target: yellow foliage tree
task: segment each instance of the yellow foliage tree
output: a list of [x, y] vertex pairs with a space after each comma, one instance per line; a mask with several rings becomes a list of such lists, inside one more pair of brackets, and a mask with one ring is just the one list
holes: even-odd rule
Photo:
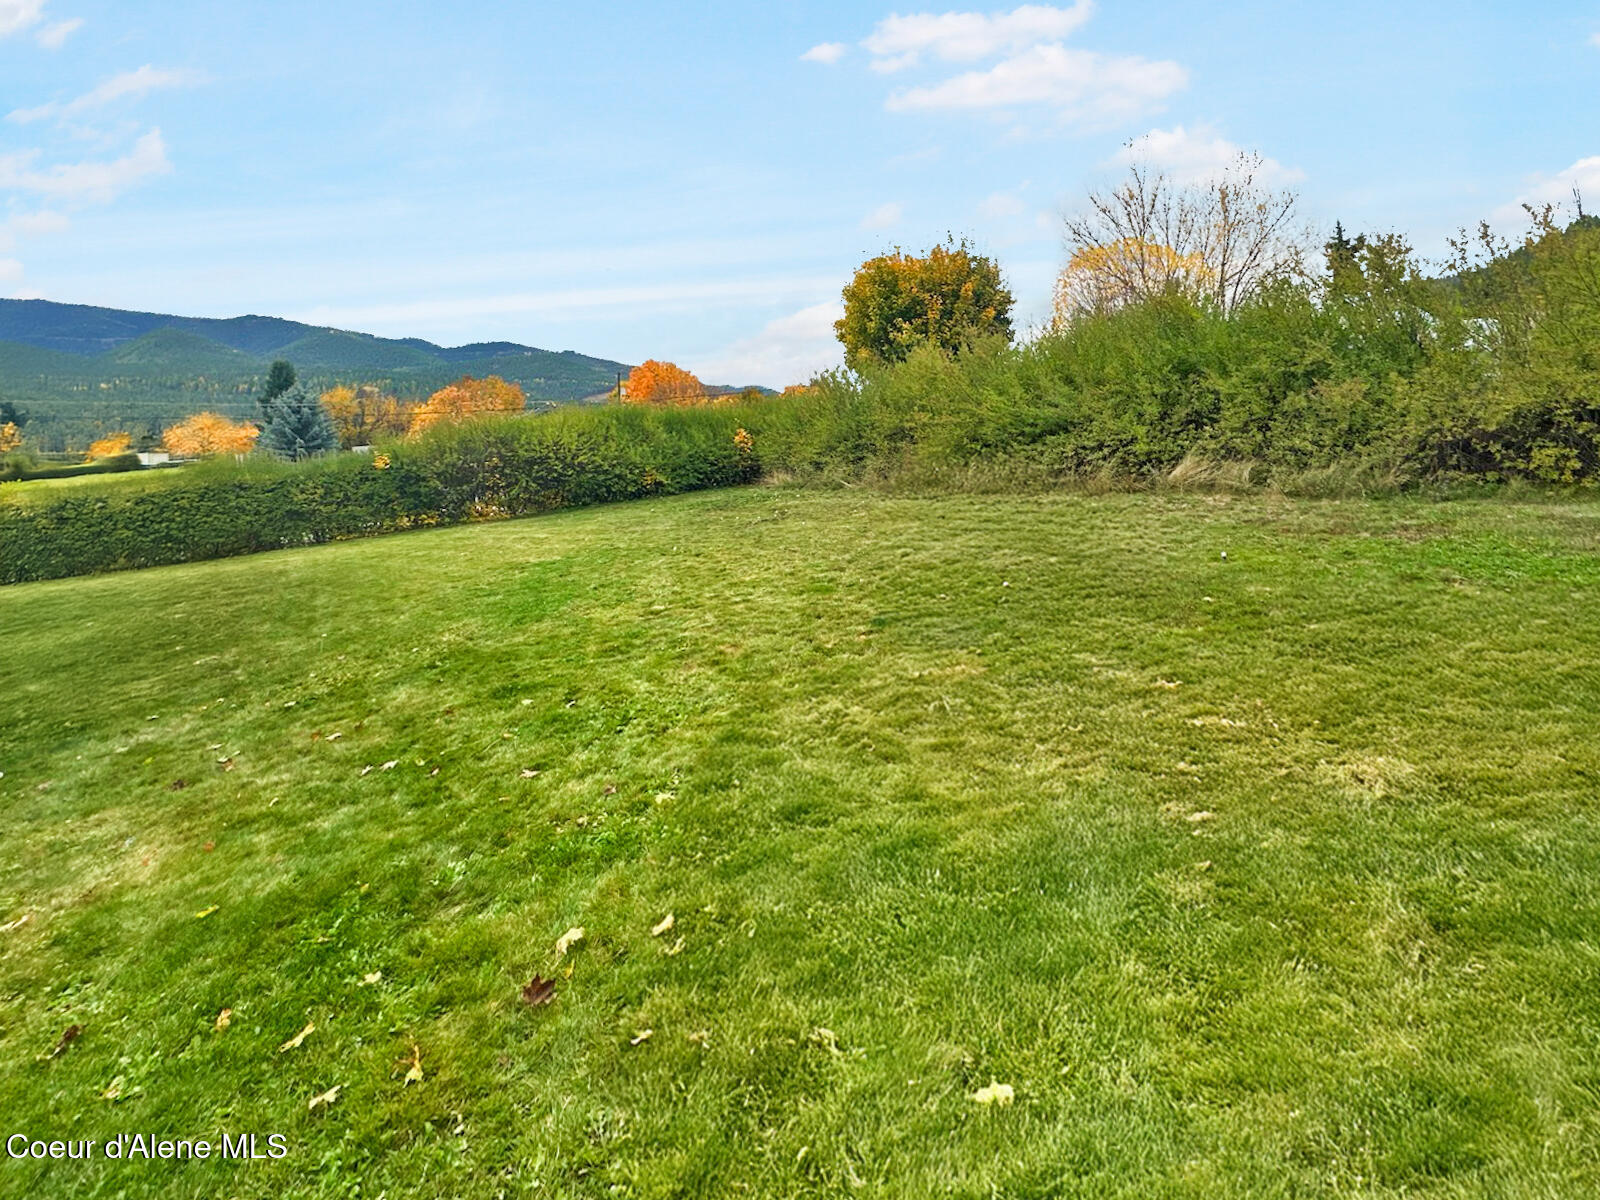
[[115, 432], [92, 442], [86, 453], [86, 461], [112, 457], [128, 452], [132, 443], [131, 435], [125, 432]]
[[171, 454], [181, 457], [204, 457], [222, 454], [245, 454], [253, 448], [260, 431], [252, 424], [234, 422], [219, 414], [211, 412], [202, 412], [168, 428], [163, 435], [163, 445]]
[[7, 422], [0, 425], [0, 453], [6, 453], [20, 448], [23, 439], [19, 428], [15, 423]]
[[433, 393], [425, 404], [415, 409], [410, 415], [410, 432], [415, 435], [442, 421], [455, 421], [493, 413], [514, 413], [524, 411], [525, 395], [521, 387], [494, 375], [480, 380], [466, 375], [460, 380]]
[[339, 435], [341, 446], [346, 449], [359, 445], [370, 445], [380, 438], [400, 436], [407, 431], [409, 414], [406, 406], [394, 396], [385, 393], [376, 385], [361, 385], [356, 387], [338, 386], [322, 393], [320, 399]]
[[1180, 253], [1166, 244], [1130, 236], [1102, 244], [1082, 246], [1073, 255], [1056, 281], [1053, 310], [1054, 320], [1059, 326], [1082, 314], [1101, 314], [1175, 290], [1190, 295], [1200, 295], [1211, 275], [1200, 253]]
[[631, 370], [625, 385], [624, 402], [633, 404], [682, 405], [704, 403], [706, 399], [704, 386], [696, 376], [670, 362], [648, 360]]

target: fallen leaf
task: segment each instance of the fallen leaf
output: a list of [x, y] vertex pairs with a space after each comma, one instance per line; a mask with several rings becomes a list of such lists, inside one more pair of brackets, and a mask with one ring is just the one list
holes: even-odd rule
[[540, 770], [524, 768], [520, 772], [520, 777], [524, 779], [530, 779], [536, 777], [540, 774]]
[[557, 939], [555, 946], [557, 956], [565, 956], [572, 946], [584, 939], [586, 930], [582, 927], [572, 927]]
[[1191, 823], [1201, 823], [1215, 819], [1215, 814], [1209, 811], [1202, 810], [1191, 814], [1186, 819]]
[[685, 941], [684, 937], [680, 936], [671, 947], [663, 950], [664, 955], [669, 957], [678, 955], [685, 948]]
[[83, 1032], [83, 1027], [78, 1024], [72, 1024], [64, 1030], [54, 1048], [48, 1056], [51, 1060], [60, 1057], [66, 1050]]
[[1006, 1106], [1012, 1104], [1014, 1100], [1014, 1088], [1010, 1085], [991, 1081], [991, 1085], [981, 1088], [969, 1097], [972, 1101], [984, 1105], [993, 1105]]
[[653, 1035], [653, 1029], [648, 1028], [641, 1031], [634, 1037], [630, 1041], [630, 1046], [637, 1046], [650, 1039]]
[[440, 768], [436, 766], [430, 770], [429, 775], [430, 778], [438, 775], [440, 771]]
[[1199, 871], [1205, 871], [1210, 869], [1213, 864], [1209, 859], [1195, 864], [1195, 869]]
[[202, 919], [218, 911], [219, 906], [213, 905], [196, 912], [194, 915], [196, 919]]
[[413, 1044], [409, 1068], [403, 1080], [403, 1086], [413, 1083], [421, 1083], [424, 1079], [424, 1073], [420, 1063], [420, 1051], [417, 1045]]
[[279, 1047], [279, 1052], [282, 1053], [300, 1046], [315, 1028], [315, 1021], [308, 1023], [299, 1033]]
[[521, 990], [521, 999], [530, 1006], [538, 1006], [546, 1004], [553, 1000], [555, 993], [555, 980], [544, 979], [536, 974]]
[[326, 735], [326, 740], [330, 742], [341, 739], [343, 735], [342, 732], [333, 732]]
[[168, 785], [169, 790], [176, 791], [183, 790], [188, 786], [188, 782], [184, 779], [180, 778], [173, 781]]
[[326, 1091], [314, 1096], [308, 1101], [308, 1111], [314, 1111], [317, 1107], [331, 1105], [336, 1101], [343, 1085], [336, 1085]]
[[102, 1098], [115, 1102], [121, 1099], [136, 1095], [143, 1091], [142, 1086], [138, 1085], [128, 1086], [124, 1076], [119, 1075], [114, 1078], [105, 1090], [101, 1094]]
[[370, 764], [362, 768], [359, 774], [364, 777], [366, 774], [370, 773], [373, 768]]
[[659, 923], [652, 927], [650, 936], [657, 937], [673, 929], [675, 925], [675, 919], [673, 914], [669, 912]]
[[233, 770], [234, 765], [232, 758], [222, 758], [217, 760], [217, 764], [224, 772]]
[[398, 760], [390, 760], [382, 764], [381, 769], [387, 771], [394, 769], [398, 764]]
[[358, 986], [369, 986], [374, 985], [380, 982], [382, 978], [382, 970], [369, 973], [363, 976]]
[[229, 1026], [231, 1022], [232, 1008], [223, 1008], [216, 1017], [214, 1025], [215, 1030], [219, 1032], [226, 1030]]
[[202, 848], [204, 852], [214, 851], [215, 845], [214, 841], [208, 841], [204, 843]]
[[0, 933], [6, 933], [11, 932], [19, 928], [28, 923], [31, 919], [31, 914], [26, 914], [0, 927]]

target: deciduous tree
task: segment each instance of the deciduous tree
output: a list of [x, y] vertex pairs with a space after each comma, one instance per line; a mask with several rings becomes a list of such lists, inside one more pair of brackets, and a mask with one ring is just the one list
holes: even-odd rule
[[[1241, 153], [1227, 166], [1205, 181], [1180, 186], [1142, 162], [1134, 162], [1123, 182], [1110, 192], [1091, 191], [1085, 211], [1066, 220], [1069, 259], [1057, 297], [1074, 298], [1073, 263], [1097, 260], [1116, 281], [1113, 297], [1138, 303], [1177, 288], [1191, 290], [1227, 314], [1273, 280], [1302, 273], [1304, 249], [1293, 225], [1297, 196], [1290, 190], [1273, 190], [1264, 180], [1265, 161], [1257, 154]], [[1057, 319], [1069, 318], [1082, 309], [1063, 314], [1058, 307]]]
[[523, 411], [526, 403], [523, 388], [494, 375], [480, 380], [465, 375], [461, 380], [440, 389], [431, 395], [427, 402], [413, 411], [410, 418], [410, 432], [416, 434], [442, 421], [457, 421], [491, 413], [514, 413]]
[[0, 453], [6, 453], [20, 448], [22, 441], [22, 434], [17, 424], [10, 421], [0, 424]]
[[1013, 298], [992, 259], [974, 253], [966, 240], [933, 247], [926, 256], [917, 257], [898, 250], [866, 261], [843, 291], [845, 314], [834, 327], [850, 361], [899, 361], [916, 345], [928, 343], [953, 352], [976, 339], [999, 336], [1010, 339]]
[[256, 426], [248, 423], [236, 423], [215, 412], [202, 412], [166, 429], [163, 438], [163, 445], [171, 454], [181, 457], [204, 457], [221, 454], [245, 454], [252, 449], [260, 432]]
[[699, 379], [690, 372], [670, 362], [647, 359], [629, 374], [624, 387], [624, 402], [636, 404], [682, 404], [701, 403], [705, 401], [705, 388]]
[[1055, 321], [1059, 325], [1082, 313], [1105, 313], [1174, 289], [1193, 296], [1203, 292], [1210, 276], [1202, 258], [1198, 253], [1180, 254], [1168, 245], [1132, 237], [1101, 245], [1083, 246], [1076, 250], [1056, 282], [1053, 308]]
[[322, 393], [320, 400], [333, 422], [343, 448], [359, 445], [369, 445], [381, 438], [399, 436], [407, 432], [408, 412], [397, 398], [372, 385], [361, 385], [356, 387], [338, 386]]
[[86, 461], [112, 457], [128, 452], [132, 443], [131, 435], [125, 432], [115, 432], [93, 441], [86, 452]]

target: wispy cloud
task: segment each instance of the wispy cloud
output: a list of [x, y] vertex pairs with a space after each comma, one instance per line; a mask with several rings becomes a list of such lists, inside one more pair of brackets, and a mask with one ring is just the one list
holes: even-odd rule
[[82, 18], [72, 18], [51, 24], [38, 31], [35, 40], [43, 47], [53, 50], [60, 49], [71, 35], [81, 28], [85, 23]]
[[88, 92], [66, 103], [49, 103], [31, 108], [13, 110], [7, 119], [16, 123], [28, 123], [55, 117], [67, 118], [121, 100], [138, 98], [153, 91], [193, 85], [204, 81], [198, 73], [181, 69], [160, 69], [146, 65], [135, 70], [122, 73], [107, 79]]
[[925, 52], [945, 61], [971, 62], [1001, 54], [1013, 54], [1041, 43], [1059, 41], [1083, 25], [1093, 13], [1091, 0], [1079, 0], [1069, 8], [1027, 4], [1007, 13], [956, 12], [937, 14], [892, 15], [884, 19], [861, 44], [874, 56], [874, 68], [882, 71], [898, 70], [916, 64]]
[[738, 341], [720, 351], [694, 359], [689, 366], [703, 379], [737, 384], [756, 383], [776, 387], [807, 381], [820, 372], [842, 364], [842, 352], [833, 325], [844, 313], [838, 300], [815, 304], [768, 322], [758, 334]]
[[[1175, 182], [1181, 184], [1199, 183], [1215, 178], [1245, 153], [1242, 147], [1224, 138], [1211, 125], [1201, 124], [1190, 129], [1180, 124], [1168, 130], [1154, 129], [1128, 143], [1110, 161], [1111, 165], [1125, 166], [1136, 162], [1149, 164], [1159, 169]], [[1256, 172], [1257, 179], [1270, 186], [1279, 186], [1300, 181], [1305, 173], [1298, 168], [1286, 167], [1275, 159], [1263, 157]]]
[[1084, 27], [1094, 12], [1092, 0], [1078, 0], [1069, 6], [1025, 5], [1000, 14], [963, 11], [888, 16], [861, 43], [875, 72], [890, 74], [933, 60], [944, 63], [977, 63], [987, 59], [999, 61], [930, 83], [900, 88], [886, 97], [886, 109], [897, 112], [1048, 109], [1059, 124], [1100, 127], [1159, 110], [1167, 98], [1188, 84], [1188, 72], [1175, 61], [1103, 53], [1069, 46], [1063, 40]]
[[11, 190], [34, 194], [71, 203], [105, 203], [146, 178], [170, 172], [171, 166], [160, 130], [152, 129], [137, 140], [129, 153], [118, 159], [106, 161], [87, 161], [38, 167], [40, 151], [33, 149], [0, 156], [0, 191]]
[[1569, 216], [1575, 216], [1577, 197], [1587, 197], [1585, 208], [1591, 210], [1600, 209], [1600, 154], [1580, 159], [1561, 171], [1533, 176], [1525, 189], [1515, 200], [1497, 209], [1492, 216], [1498, 224], [1522, 223], [1526, 217], [1523, 205], [1537, 209], [1547, 204], [1571, 211]]
[[995, 191], [982, 201], [978, 210], [980, 216], [992, 220], [1004, 220], [1022, 215], [1026, 210], [1026, 205], [1020, 197], [1013, 192]]
[[879, 231], [888, 229], [899, 223], [903, 216], [903, 208], [901, 204], [889, 201], [875, 208], [862, 219], [860, 226], [864, 230]]
[[800, 56], [801, 60], [826, 64], [835, 64], [842, 58], [848, 48], [844, 43], [833, 42], [815, 45]]
[[44, 0], [0, 0], [0, 38], [4, 38], [31, 28], [43, 19]]
[[934, 85], [909, 89], [890, 95], [886, 107], [901, 112], [1010, 108], [1039, 105], [1053, 108], [1065, 119], [1101, 124], [1150, 111], [1187, 84], [1187, 72], [1175, 62], [1148, 60], [1132, 56], [1112, 56], [1053, 44], [1037, 46], [985, 70], [968, 72]]

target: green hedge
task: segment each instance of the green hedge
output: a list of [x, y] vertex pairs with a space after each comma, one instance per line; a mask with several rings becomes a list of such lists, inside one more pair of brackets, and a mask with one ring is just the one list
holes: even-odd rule
[[42, 480], [104, 474], [112, 474], [144, 469], [136, 453], [130, 452], [94, 460], [86, 463], [30, 465], [20, 461], [8, 463], [0, 467], [0, 482]]
[[45, 502], [0, 506], [0, 584], [210, 559], [434, 525], [528, 514], [574, 506], [739, 484], [760, 473], [754, 455], [735, 445], [735, 415], [722, 409], [667, 411], [608, 409], [531, 417], [487, 418], [435, 431], [425, 438], [384, 448], [378, 455], [346, 455], [296, 466], [264, 463], [202, 465], [186, 469], [167, 485], [123, 496], [109, 490], [55, 497]]

